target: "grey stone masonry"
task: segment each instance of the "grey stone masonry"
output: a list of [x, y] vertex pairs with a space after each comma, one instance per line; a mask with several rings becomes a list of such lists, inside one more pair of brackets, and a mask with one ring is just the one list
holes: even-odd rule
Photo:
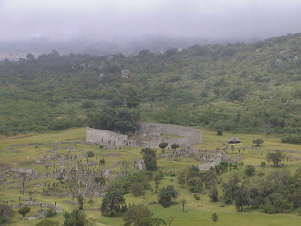
[[[86, 128], [86, 142], [97, 143], [112, 147], [137, 146], [145, 147], [149, 146], [154, 147], [158, 147], [161, 142], [167, 142], [169, 146], [174, 143], [178, 144], [183, 147], [187, 147], [191, 145], [201, 143], [203, 139], [201, 131], [191, 128], [176, 125], [155, 123], [137, 123], [137, 131], [135, 137], [135, 139], [131, 139], [126, 135], [121, 134], [106, 130], [101, 130], [90, 128]], [[162, 136], [163, 134], [169, 135], [180, 136], [176, 138]]]
[[117, 147], [130, 146], [136, 146], [136, 145], [135, 141], [130, 140], [127, 135], [120, 134], [112, 131], [104, 130], [100, 130], [91, 128], [87, 128], [86, 131], [86, 141], [89, 142], [103, 144], [109, 146]]

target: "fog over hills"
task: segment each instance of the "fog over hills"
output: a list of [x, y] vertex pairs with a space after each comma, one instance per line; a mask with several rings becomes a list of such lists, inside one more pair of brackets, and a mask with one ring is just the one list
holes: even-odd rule
[[199, 38], [180, 38], [164, 36], [144, 35], [145, 36], [134, 37], [127, 40], [111, 40], [98, 42], [89, 40], [78, 39], [74, 39], [67, 41], [54, 41], [41, 38], [36, 38], [29, 40], [2, 41], [0, 44], [0, 52], [12, 53], [8, 58], [14, 59], [14, 56], [18, 56], [18, 53], [37, 53], [39, 54], [48, 53], [55, 49], [62, 54], [76, 53], [96, 55], [103, 55], [116, 54], [120, 53], [126, 56], [133, 55], [137, 55], [141, 50], [146, 49], [157, 54], [163, 53], [167, 48], [177, 48], [182, 49], [196, 44], [200, 45], [213, 44], [221, 44], [234, 43], [238, 41], [246, 43], [257, 41], [257, 39], [247, 40], [227, 40], [219, 39], [219, 40]]
[[301, 2], [297, 0], [268, 0], [264, 1], [244, 0], [162, 0], [131, 0], [127, 1], [117, 0], [80, 0], [50, 1], [0, 0], [0, 52], [10, 53], [11, 57], [17, 57], [16, 53], [26, 52], [43, 53], [56, 49], [62, 53], [90, 53], [99, 55], [106, 54], [122, 53], [126, 55], [135, 54], [142, 49], [147, 49], [156, 52], [163, 48], [172, 47], [184, 48], [196, 44], [202, 44], [248, 42], [294, 33], [300, 32], [301, 14]]

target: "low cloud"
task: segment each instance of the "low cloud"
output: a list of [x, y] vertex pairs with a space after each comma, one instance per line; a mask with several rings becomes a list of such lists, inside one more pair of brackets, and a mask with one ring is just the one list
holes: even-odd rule
[[42, 37], [54, 40], [61, 41], [80, 38], [93, 41], [110, 40], [123, 40], [148, 34], [153, 35], [161, 35], [188, 38], [223, 39], [229, 39], [242, 40], [258, 38], [264, 38], [292, 33], [300, 33], [301, 16], [301, 2], [296, 0], [288, 1], [279, 0], [267, 1], [239, 0], [202, 0], [163, 0], [125, 1], [117, 0], [85, 1], [77, 0], [71, 1], [67, 0], [63, 1], [13, 0], [0, 1], [0, 25], [1, 35], [0, 40], [7, 40], [30, 39], [36, 37]]

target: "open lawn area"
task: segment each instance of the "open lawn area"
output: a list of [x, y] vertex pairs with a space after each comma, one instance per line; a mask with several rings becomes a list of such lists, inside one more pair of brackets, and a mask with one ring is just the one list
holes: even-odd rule
[[[268, 214], [258, 209], [253, 209], [246, 205], [243, 211], [237, 212], [234, 204], [225, 205], [221, 198], [223, 192], [221, 185], [227, 182], [235, 173], [241, 178], [246, 178], [245, 171], [245, 165], [251, 165], [255, 167], [255, 175], [249, 178], [257, 178], [259, 174], [265, 176], [277, 170], [288, 170], [293, 174], [295, 170], [301, 166], [301, 145], [282, 144], [280, 137], [255, 134], [235, 134], [225, 133], [221, 136], [216, 135], [216, 132], [200, 129], [203, 134], [203, 142], [195, 145], [196, 153], [187, 153], [175, 159], [165, 157], [174, 151], [167, 148], [163, 154], [160, 148], [156, 148], [158, 171], [162, 171], [164, 176], [158, 183], [158, 189], [171, 185], [178, 191], [179, 195], [167, 209], [158, 203], [155, 180], [151, 178], [149, 182], [151, 189], [146, 190], [145, 195], [136, 197], [130, 192], [124, 196], [127, 204], [142, 204], [146, 206], [154, 213], [154, 217], [161, 218], [175, 226], [190, 225], [254, 225], [258, 226], [293, 225], [300, 225], [301, 219], [293, 210], [282, 213]], [[47, 203], [59, 207], [62, 211], [50, 219], [58, 222], [61, 226], [64, 222], [63, 213], [78, 208], [77, 199], [72, 198], [66, 172], [71, 169], [76, 169], [81, 167], [84, 172], [92, 172], [95, 177], [101, 175], [105, 177], [107, 184], [123, 174], [131, 174], [135, 172], [134, 160], [142, 157], [139, 147], [133, 148], [127, 147], [115, 149], [110, 149], [94, 144], [85, 143], [85, 128], [78, 128], [64, 131], [33, 135], [27, 135], [11, 137], [0, 137], [0, 164], [1, 168], [0, 185], [0, 203], [14, 206], [27, 203], [32, 200], [38, 203]], [[209, 197], [209, 189], [203, 189], [198, 195], [200, 199], [196, 200], [187, 184], [179, 185], [177, 177], [191, 167], [204, 163], [199, 157], [203, 153], [215, 155], [217, 152], [230, 157], [236, 162], [237, 168], [231, 166], [225, 171], [217, 175], [217, 185], [220, 198], [218, 202], [212, 202]], [[86, 196], [84, 200], [84, 211], [90, 225], [123, 225], [124, 221], [121, 216], [111, 217], [103, 217], [99, 209], [101, 204], [105, 186], [95, 187], [93, 201], [89, 203], [90, 197]], [[268, 154], [277, 150], [282, 151], [284, 157], [280, 163], [281, 167], [274, 167], [273, 163], [266, 160]], [[15, 208], [16, 214], [10, 225], [35, 225], [42, 220], [24, 220]], [[41, 206], [30, 206], [31, 210], [25, 217], [34, 217]], [[226, 142], [233, 136], [238, 137], [242, 142], [238, 144], [230, 144]], [[265, 142], [258, 147], [253, 145], [252, 141], [259, 138]], [[218, 219], [216, 223], [212, 221], [212, 213], [217, 213]], [[88, 151], [92, 151], [95, 155], [89, 158], [85, 155]], [[181, 200], [186, 199], [185, 207], [183, 212]], [[262, 168], [262, 162], [265, 162], [266, 166]], [[99, 164], [104, 159], [106, 164]], [[60, 176], [64, 177], [59, 181]], [[24, 170], [34, 170], [29, 172]]]

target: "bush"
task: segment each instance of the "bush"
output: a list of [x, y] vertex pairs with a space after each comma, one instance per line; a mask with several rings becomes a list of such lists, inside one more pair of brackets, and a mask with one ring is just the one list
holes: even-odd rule
[[276, 213], [276, 207], [270, 204], [267, 204], [263, 206], [263, 209], [265, 213], [272, 214]]
[[166, 208], [170, 206], [172, 202], [172, 199], [176, 199], [178, 196], [178, 191], [175, 190], [173, 186], [170, 185], [165, 188], [163, 188], [159, 191], [158, 200], [161, 205]]
[[30, 210], [30, 207], [26, 206], [23, 207], [18, 210], [18, 213], [22, 215], [24, 218], [26, 214], [30, 212], [31, 208]]
[[296, 214], [299, 216], [301, 216], [301, 207], [300, 207], [296, 209]]
[[59, 222], [57, 222], [47, 219], [45, 219], [40, 222], [35, 225], [37, 226], [59, 226]]
[[195, 199], [196, 200], [200, 200], [200, 196], [197, 194], [193, 194], [193, 196]]
[[213, 212], [212, 217], [213, 222], [216, 222], [218, 219], [218, 217], [216, 213], [214, 213]]
[[262, 144], [264, 143], [263, 139], [255, 139], [257, 140], [253, 140], [253, 144], [257, 144], [255, 145], [258, 147]]
[[91, 158], [95, 156], [93, 151], [89, 150], [89, 152], [88, 150], [86, 154], [88, 158]]
[[266, 167], [266, 162], [261, 162], [261, 167]]
[[218, 130], [216, 135], [221, 136], [223, 135], [223, 131], [222, 130]]
[[51, 209], [46, 210], [45, 215], [45, 217], [52, 217], [56, 215], [57, 213], [54, 209], [50, 208]]
[[293, 134], [292, 135], [288, 135], [283, 137], [281, 141], [283, 143], [299, 144], [301, 144], [301, 135]]
[[1, 225], [10, 221], [11, 221], [12, 217], [13, 219], [15, 215], [15, 211], [12, 209], [13, 208], [7, 205], [0, 205], [0, 225]]
[[251, 165], [247, 165], [245, 169], [245, 171], [244, 171], [247, 176], [254, 176], [255, 172], [255, 167]]

